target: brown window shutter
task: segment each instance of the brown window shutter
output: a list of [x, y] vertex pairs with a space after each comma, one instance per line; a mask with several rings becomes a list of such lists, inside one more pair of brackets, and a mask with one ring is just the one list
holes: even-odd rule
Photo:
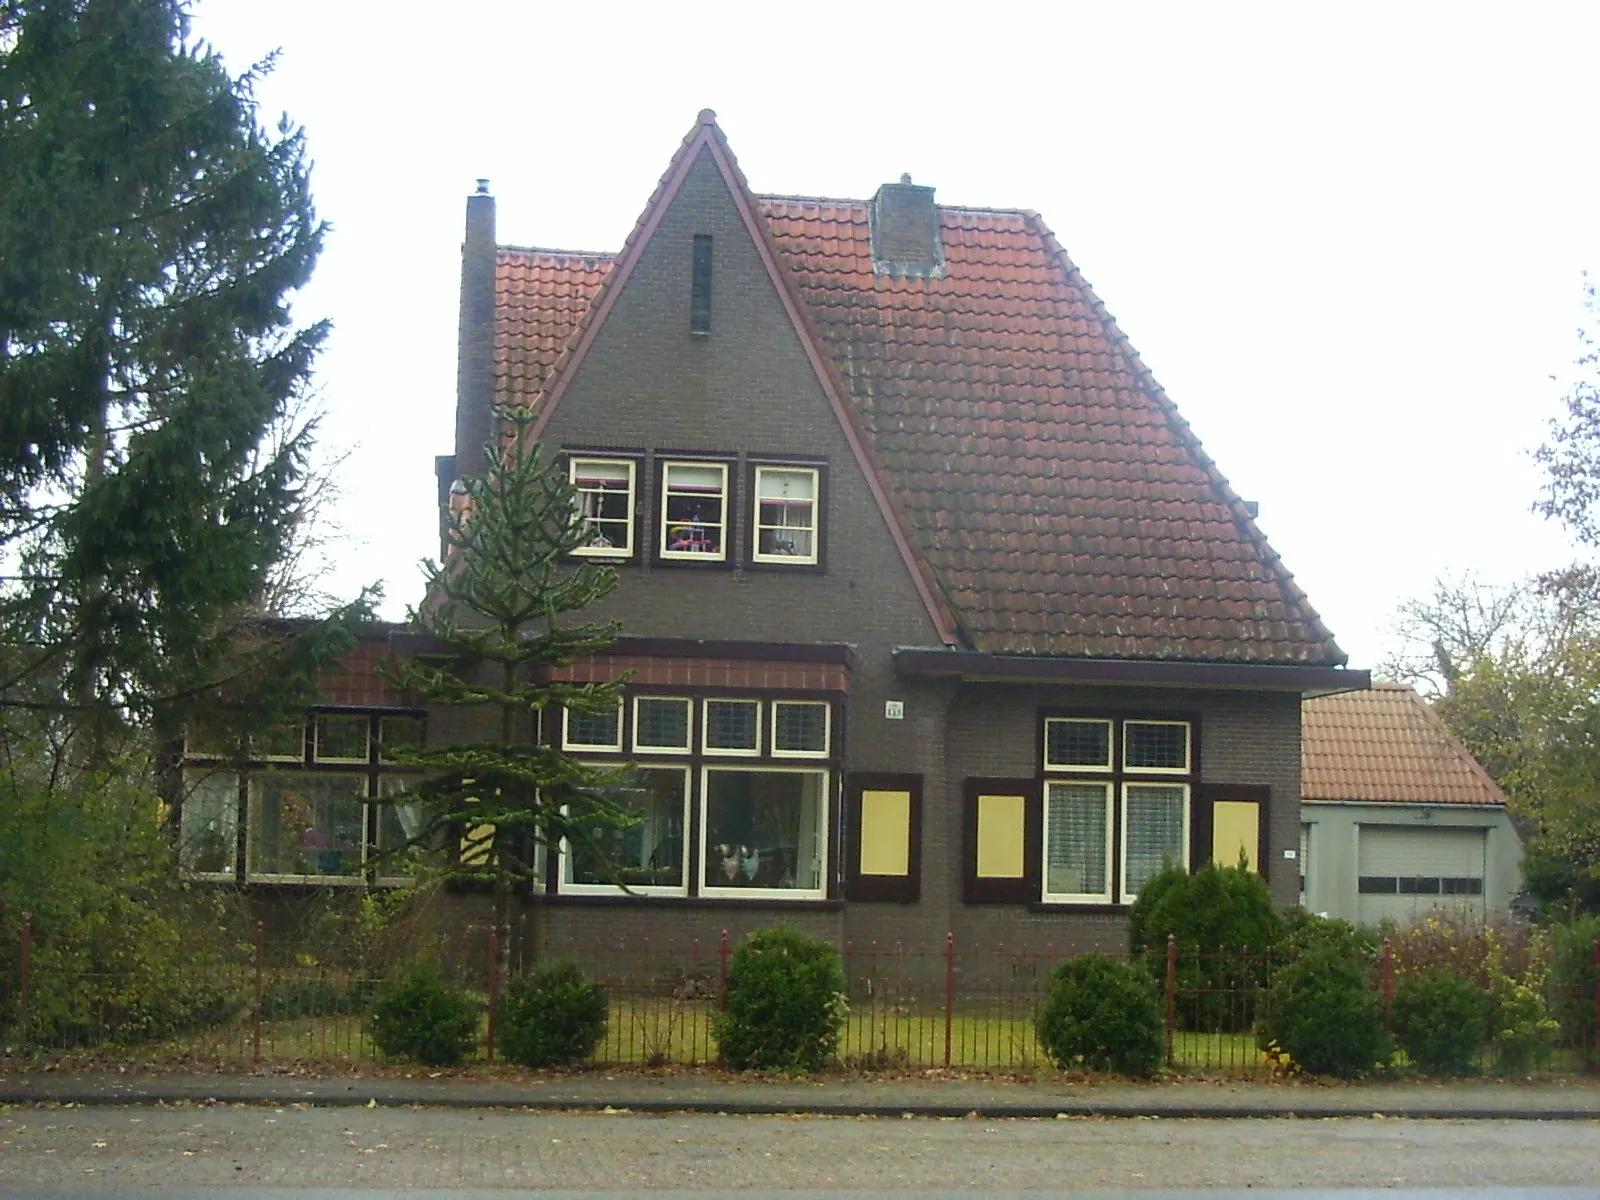
[[922, 775], [855, 772], [848, 777], [845, 798], [845, 878], [847, 900], [914, 904], [920, 899], [923, 780]]
[[1042, 816], [1036, 779], [968, 778], [964, 790], [964, 900], [968, 903], [1028, 904], [1040, 899], [1039, 857]]
[[[1195, 790], [1191, 808], [1190, 853], [1192, 870], [1201, 868], [1219, 852], [1217, 842], [1219, 836], [1227, 841], [1233, 841], [1249, 816], [1248, 808], [1254, 807], [1255, 835], [1251, 866], [1265, 878], [1269, 877], [1270, 867], [1269, 845], [1271, 788], [1265, 785], [1201, 784]], [[1225, 862], [1218, 863], [1224, 867], [1237, 865], [1236, 853]]]

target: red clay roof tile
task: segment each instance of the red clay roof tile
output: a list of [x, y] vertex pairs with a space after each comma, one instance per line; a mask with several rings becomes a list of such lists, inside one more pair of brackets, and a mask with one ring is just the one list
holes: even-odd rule
[[[1043, 223], [1031, 212], [940, 208], [945, 263], [942, 277], [915, 277], [874, 273], [866, 201], [761, 196], [758, 200], [785, 269], [851, 399], [922, 553], [974, 648], [985, 651], [1095, 657], [1338, 665], [1346, 659], [1232, 490]], [[588, 305], [612, 264], [609, 256], [501, 247], [497, 270], [496, 380], [499, 393], [531, 401], [576, 339]]]

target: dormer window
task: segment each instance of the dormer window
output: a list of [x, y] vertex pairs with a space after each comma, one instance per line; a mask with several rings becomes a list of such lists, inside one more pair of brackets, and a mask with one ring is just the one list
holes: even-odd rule
[[728, 498], [728, 468], [726, 463], [696, 462], [668, 462], [664, 463], [659, 551], [663, 560], [723, 561], [727, 558], [726, 545]]
[[574, 457], [569, 460], [569, 480], [577, 492], [577, 507], [588, 533], [588, 541], [573, 552], [578, 555], [605, 558], [628, 558], [633, 554], [633, 519], [635, 484], [635, 463], [629, 459]]

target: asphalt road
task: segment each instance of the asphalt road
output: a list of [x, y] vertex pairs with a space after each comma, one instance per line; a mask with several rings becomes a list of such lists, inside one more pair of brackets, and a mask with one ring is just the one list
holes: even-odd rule
[[1310, 1120], [1177, 1120], [1102, 1118], [1039, 1120], [672, 1116], [469, 1110], [184, 1105], [171, 1107], [14, 1107], [0, 1111], [0, 1189], [35, 1195], [100, 1195], [145, 1188], [210, 1194], [233, 1189], [339, 1189], [341, 1194], [410, 1194], [431, 1189], [553, 1189], [582, 1192], [702, 1191], [918, 1191], [927, 1197], [971, 1191], [993, 1196], [1022, 1192], [1295, 1188], [1578, 1188], [1600, 1197], [1600, 1121]]

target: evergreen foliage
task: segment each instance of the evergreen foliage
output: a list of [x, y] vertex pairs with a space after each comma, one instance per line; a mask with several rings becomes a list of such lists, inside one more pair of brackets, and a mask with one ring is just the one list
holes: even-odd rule
[[1154, 980], [1141, 966], [1102, 955], [1087, 954], [1068, 960], [1055, 969], [1037, 1019], [1039, 1045], [1060, 1069], [1079, 1067], [1137, 1077], [1149, 1076], [1159, 1069], [1164, 1059], [1164, 1030], [1159, 994]]
[[536, 1068], [572, 1064], [590, 1056], [606, 1035], [609, 1002], [604, 987], [584, 978], [576, 963], [564, 960], [542, 966], [510, 981], [499, 1017], [500, 1042], [505, 1058], [519, 1065]]
[[1220, 867], [1212, 862], [1192, 873], [1170, 865], [1146, 882], [1128, 913], [1130, 952], [1164, 955], [1168, 935], [1175, 936], [1179, 950], [1178, 985], [1183, 998], [1177, 1014], [1186, 1028], [1233, 1031], [1249, 1027], [1254, 1018], [1256, 992], [1267, 984], [1268, 953], [1283, 936], [1283, 921], [1275, 909], [1265, 879], [1243, 866]]
[[458, 1066], [476, 1044], [480, 1006], [459, 990], [449, 985], [437, 971], [425, 966], [411, 966], [401, 978], [379, 989], [371, 1009], [370, 1028], [375, 1045], [385, 1056], [411, 1059], [428, 1066]]
[[501, 410], [501, 424], [509, 433], [503, 447], [489, 447], [487, 471], [463, 481], [464, 492], [448, 513], [449, 554], [444, 563], [426, 562], [427, 600], [410, 614], [415, 625], [446, 652], [392, 664], [391, 675], [397, 687], [424, 695], [431, 704], [472, 710], [477, 738], [435, 748], [394, 748], [394, 760], [429, 771], [416, 793], [428, 804], [429, 822], [415, 840], [423, 845], [448, 835], [459, 849], [442, 871], [448, 877], [493, 883], [502, 905], [511, 885], [535, 874], [534, 843], [556, 846], [564, 838], [608, 864], [603, 831], [629, 827], [638, 820], [626, 801], [629, 770], [584, 763], [561, 750], [560, 734], [540, 740], [540, 719], [559, 721], [562, 709], [595, 714], [617, 711], [622, 682], [573, 684], [538, 679], [540, 673], [605, 649], [621, 631], [614, 621], [565, 624], [563, 618], [607, 597], [618, 584], [614, 569], [571, 556], [590, 536], [578, 513], [576, 494], [560, 465], [526, 437], [532, 416], [515, 408]]
[[1469, 1073], [1487, 1038], [1491, 1003], [1489, 994], [1478, 984], [1436, 967], [1400, 976], [1393, 1001], [1393, 1017], [1396, 1041], [1421, 1071], [1437, 1075], [1459, 1075]]
[[1334, 938], [1314, 939], [1289, 962], [1275, 973], [1266, 1011], [1257, 1033], [1262, 1047], [1281, 1049], [1305, 1072], [1349, 1078], [1365, 1074], [1387, 1059], [1391, 1049], [1383, 1025], [1382, 996], [1367, 983], [1369, 960]]
[[780, 926], [750, 934], [733, 952], [729, 969], [725, 1010], [713, 1016], [713, 1032], [724, 1060], [735, 1069], [778, 1070], [818, 1070], [836, 1057], [846, 1018], [845, 980], [838, 952], [832, 945], [789, 927]]
[[105, 759], [112, 734], [133, 729], [171, 737], [190, 717], [216, 707], [215, 689], [239, 677], [238, 648], [273, 645], [278, 635], [253, 623], [272, 567], [283, 559], [299, 520], [311, 425], [298, 416], [325, 325], [295, 328], [288, 300], [309, 278], [325, 233], [311, 202], [304, 136], [286, 123], [269, 133], [259, 125], [254, 85], [270, 63], [236, 76], [190, 33], [185, 0], [7, 0], [0, 4], [0, 442], [0, 550], [18, 571], [0, 591], [0, 691], [10, 708], [69, 714], [93, 758]]

